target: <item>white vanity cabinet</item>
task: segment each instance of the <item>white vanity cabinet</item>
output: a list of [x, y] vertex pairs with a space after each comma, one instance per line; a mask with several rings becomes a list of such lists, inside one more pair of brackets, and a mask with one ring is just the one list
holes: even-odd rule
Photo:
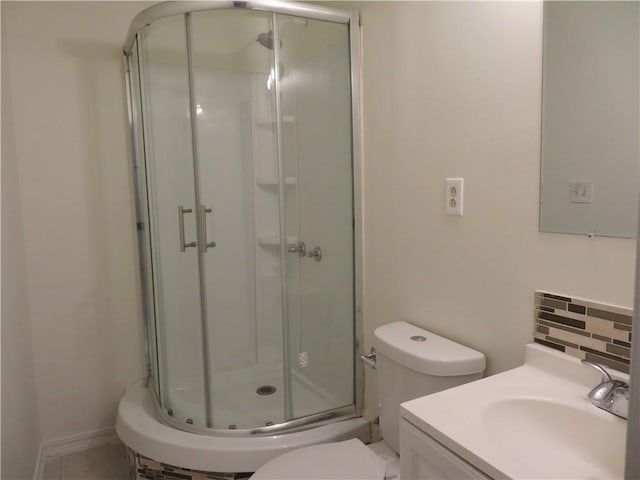
[[[402, 403], [400, 409], [400, 459], [402, 480], [435, 479], [553, 479], [560, 478], [604, 480], [624, 478], [626, 430], [626, 421], [591, 404], [587, 397], [588, 392], [601, 380], [598, 372], [581, 364], [580, 360], [542, 345], [529, 344], [526, 349], [524, 365], [492, 376]], [[628, 382], [628, 374], [613, 372], [615, 378]]]
[[401, 417], [400, 422], [400, 457], [401, 473], [400, 478], [404, 480], [425, 479], [447, 479], [464, 480], [471, 479], [490, 480], [491, 478], [435, 440], [406, 420]]

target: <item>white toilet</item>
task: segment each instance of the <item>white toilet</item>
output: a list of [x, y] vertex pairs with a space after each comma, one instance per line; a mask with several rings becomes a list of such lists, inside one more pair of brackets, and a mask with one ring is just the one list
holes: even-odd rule
[[399, 479], [399, 467], [396, 454], [399, 450], [399, 409], [400, 403], [481, 378], [485, 368], [485, 356], [479, 352], [404, 322], [395, 322], [378, 328], [374, 331], [376, 355], [376, 370], [378, 374], [378, 391], [380, 430], [383, 441], [366, 446], [358, 439], [309, 446], [288, 452], [267, 463], [255, 472], [251, 479], [257, 480], [272, 479], [381, 479]]

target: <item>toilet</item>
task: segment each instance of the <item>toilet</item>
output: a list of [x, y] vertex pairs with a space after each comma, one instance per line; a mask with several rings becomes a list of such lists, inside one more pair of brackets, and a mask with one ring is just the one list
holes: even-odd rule
[[404, 322], [395, 322], [377, 328], [374, 332], [374, 346], [376, 350], [376, 370], [378, 374], [378, 401], [381, 441], [366, 446], [358, 439], [314, 445], [291, 451], [268, 462], [255, 472], [250, 478], [254, 480], [281, 479], [399, 479], [399, 468], [397, 454], [399, 450], [399, 439], [400, 403], [482, 378], [485, 367], [485, 358], [482, 353]]

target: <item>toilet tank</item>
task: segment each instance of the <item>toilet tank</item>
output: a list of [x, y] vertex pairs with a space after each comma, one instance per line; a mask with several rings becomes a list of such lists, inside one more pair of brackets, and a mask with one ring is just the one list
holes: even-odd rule
[[376, 350], [376, 368], [378, 379], [378, 410], [381, 436], [392, 449], [399, 453], [399, 408], [401, 403], [413, 399], [463, 384], [481, 378], [485, 368], [485, 356], [479, 352], [405, 322], [395, 322], [377, 328], [374, 332], [374, 346]]

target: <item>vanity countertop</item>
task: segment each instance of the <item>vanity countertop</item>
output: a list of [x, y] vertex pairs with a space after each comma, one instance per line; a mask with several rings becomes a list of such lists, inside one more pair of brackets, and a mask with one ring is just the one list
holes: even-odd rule
[[[600, 382], [600, 376], [594, 369], [584, 367], [577, 359], [538, 344], [530, 344], [526, 346], [525, 362], [523, 366], [484, 379], [403, 403], [401, 407], [401, 417], [491, 477], [519, 479], [530, 478], [570, 478], [597, 479], [623, 478], [626, 434], [626, 421], [592, 405], [586, 397], [587, 393]], [[612, 377], [628, 381], [628, 375], [610, 370]]]

